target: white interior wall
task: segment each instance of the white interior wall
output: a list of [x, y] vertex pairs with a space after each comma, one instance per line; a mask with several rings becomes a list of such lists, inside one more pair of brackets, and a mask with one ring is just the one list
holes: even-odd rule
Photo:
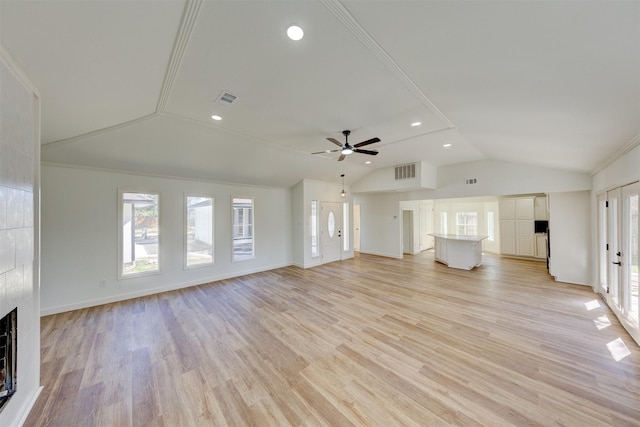
[[[290, 189], [255, 187], [225, 184], [48, 165], [42, 165], [42, 263], [41, 310], [43, 315], [96, 305], [280, 267], [292, 265], [292, 193]], [[117, 234], [118, 190], [156, 192], [160, 193], [160, 273], [117, 280]], [[214, 196], [215, 243], [214, 248], [215, 265], [184, 270], [183, 240], [184, 224], [184, 193]], [[233, 196], [254, 197], [255, 259], [232, 263], [231, 200]], [[101, 280], [107, 281], [105, 288], [98, 287]]]
[[[478, 161], [439, 167], [437, 171], [437, 189], [406, 192], [403, 200], [423, 200], [461, 198], [559, 192], [590, 190], [592, 183], [590, 174], [552, 169], [495, 160]], [[478, 183], [469, 185], [465, 184], [465, 179], [476, 178]]]
[[592, 285], [591, 269], [589, 262], [591, 258], [591, 191], [579, 191], [575, 192], [549, 193], [549, 230], [550, 252], [549, 273], [559, 281], [587, 285]]
[[34, 87], [12, 62], [7, 53], [0, 48], [0, 243], [0, 318], [17, 307], [17, 341], [16, 392], [6, 403], [0, 412], [0, 426], [21, 426], [40, 392], [40, 378], [39, 263], [39, 207], [38, 203], [40, 163], [40, 99]]
[[370, 254], [384, 256], [394, 258], [402, 258], [402, 241], [401, 237], [402, 233], [402, 215], [399, 205], [402, 193], [385, 193], [383, 194], [360, 194], [355, 196], [354, 202], [360, 204], [361, 216], [360, 226], [361, 232], [360, 252]]

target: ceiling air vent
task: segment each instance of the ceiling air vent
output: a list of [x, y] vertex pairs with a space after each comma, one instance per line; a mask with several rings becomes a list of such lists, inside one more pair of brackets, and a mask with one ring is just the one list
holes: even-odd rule
[[415, 178], [416, 163], [412, 163], [410, 164], [400, 165], [395, 167], [395, 180], [399, 180], [410, 179]]
[[237, 98], [237, 96], [236, 96], [231, 93], [227, 91], [222, 91], [216, 101], [218, 103], [224, 105], [231, 105]]

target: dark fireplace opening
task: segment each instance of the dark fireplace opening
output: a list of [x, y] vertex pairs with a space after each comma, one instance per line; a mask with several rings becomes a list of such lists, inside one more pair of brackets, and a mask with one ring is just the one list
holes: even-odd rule
[[17, 308], [16, 308], [0, 319], [0, 411], [15, 392], [17, 383], [16, 378], [17, 352]]

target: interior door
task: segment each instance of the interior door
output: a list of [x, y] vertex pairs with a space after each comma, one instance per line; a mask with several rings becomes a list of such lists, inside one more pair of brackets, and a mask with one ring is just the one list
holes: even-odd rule
[[608, 230], [607, 203], [607, 193], [602, 193], [597, 196], [597, 200], [598, 248], [598, 254], [597, 258], [598, 266], [597, 291], [606, 301], [608, 298], [608, 281], [607, 276], [609, 268], [608, 251]]
[[327, 263], [335, 261], [341, 260], [342, 238], [342, 226], [343, 222], [342, 215], [343, 203], [323, 202], [322, 205], [321, 226], [322, 240], [322, 247], [321, 245], [323, 263]]

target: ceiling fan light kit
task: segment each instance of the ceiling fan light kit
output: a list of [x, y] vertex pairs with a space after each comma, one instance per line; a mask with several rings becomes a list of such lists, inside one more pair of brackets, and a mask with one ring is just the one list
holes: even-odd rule
[[348, 143], [348, 138], [350, 134], [350, 130], [345, 130], [342, 132], [345, 137], [345, 143], [343, 144], [337, 140], [330, 137], [326, 139], [339, 146], [339, 149], [331, 150], [325, 150], [325, 151], [310, 153], [313, 154], [320, 154], [327, 153], [340, 152], [341, 154], [337, 161], [341, 161], [345, 159], [348, 154], [357, 153], [371, 155], [377, 155], [379, 151], [375, 150], [366, 150], [359, 148], [375, 143], [380, 142], [380, 138], [372, 138], [368, 140], [363, 141], [352, 146]]

